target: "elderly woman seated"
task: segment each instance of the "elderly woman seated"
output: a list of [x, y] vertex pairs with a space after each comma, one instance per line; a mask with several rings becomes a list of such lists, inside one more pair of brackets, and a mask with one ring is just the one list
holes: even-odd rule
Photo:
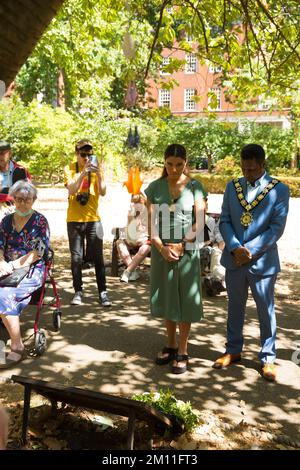
[[[23, 180], [15, 183], [10, 189], [9, 194], [13, 197], [15, 205], [15, 211], [3, 218], [0, 224], [0, 277], [3, 278], [19, 268], [28, 266], [28, 272], [16, 287], [0, 287], [0, 315], [11, 339], [11, 351], [4, 356], [4, 363], [0, 364], [1, 369], [13, 366], [27, 356], [21, 336], [19, 317], [24, 308], [29, 304], [32, 293], [42, 285], [45, 264], [42, 258], [44, 253], [49, 250], [49, 229], [47, 220], [43, 215], [32, 209], [33, 204], [37, 197], [37, 189], [29, 182]], [[5, 281], [0, 283], [5, 286]]]
[[[126, 266], [126, 268], [121, 277], [120, 280], [127, 283], [131, 281], [135, 281], [140, 277], [136, 269], [149, 253], [151, 249], [148, 240], [148, 215], [146, 205], [146, 198], [141, 194], [132, 195], [131, 202], [128, 214], [128, 220], [125, 232], [125, 238], [120, 237], [117, 241], [117, 249], [120, 257]], [[132, 256], [131, 250], [136, 249], [134, 256]]]

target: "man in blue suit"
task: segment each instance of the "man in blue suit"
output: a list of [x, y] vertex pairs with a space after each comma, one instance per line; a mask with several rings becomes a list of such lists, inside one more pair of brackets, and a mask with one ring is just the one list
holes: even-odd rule
[[228, 183], [224, 196], [220, 221], [220, 231], [225, 242], [225, 248], [222, 255], [221, 262], [226, 269], [225, 279], [228, 295], [228, 308], [226, 352], [214, 363], [213, 367], [220, 369], [240, 360], [243, 346], [243, 328], [249, 285], [256, 304], [260, 327], [261, 348], [259, 355], [262, 368], [262, 376], [269, 381], [273, 381], [277, 378], [274, 363], [276, 356], [275, 344], [276, 332], [276, 320], [274, 302], [274, 290], [277, 274], [280, 270], [277, 242], [283, 233], [287, 219], [289, 199], [289, 188], [285, 185], [267, 174], [265, 170], [265, 153], [263, 148], [256, 144], [248, 144], [241, 150], [241, 166], [244, 177]]

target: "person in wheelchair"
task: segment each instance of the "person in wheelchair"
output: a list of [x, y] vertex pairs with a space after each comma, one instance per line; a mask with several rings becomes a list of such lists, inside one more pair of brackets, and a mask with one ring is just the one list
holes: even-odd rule
[[[26, 353], [21, 335], [19, 317], [25, 307], [29, 304], [32, 293], [42, 286], [45, 267], [43, 257], [47, 255], [49, 248], [49, 228], [47, 220], [43, 215], [36, 211], [32, 207], [37, 197], [37, 190], [30, 182], [22, 180], [15, 183], [10, 189], [9, 194], [13, 198], [15, 206], [15, 212], [7, 215], [2, 219], [0, 226], [0, 316], [11, 340], [11, 351], [5, 355], [5, 362], [0, 364], [0, 368], [7, 368], [15, 365], [26, 357]], [[21, 271], [21, 267], [23, 273], [17, 286], [12, 286], [11, 277]]]
[[[207, 295], [212, 296], [217, 295], [221, 292], [226, 290], [225, 281], [225, 270], [220, 261], [223, 249], [225, 245], [221, 234], [219, 230], [219, 218], [208, 214], [206, 216], [204, 234], [204, 244], [200, 251], [201, 268], [203, 276], [203, 282]], [[207, 209], [207, 197], [206, 199], [206, 211]]]
[[150, 252], [150, 246], [147, 227], [148, 225], [146, 203], [146, 198], [141, 194], [132, 195], [130, 207], [128, 214], [128, 220], [124, 235], [117, 242], [117, 248], [119, 256], [124, 263], [126, 267], [120, 279], [123, 282], [127, 283], [138, 279], [139, 275], [136, 269]]

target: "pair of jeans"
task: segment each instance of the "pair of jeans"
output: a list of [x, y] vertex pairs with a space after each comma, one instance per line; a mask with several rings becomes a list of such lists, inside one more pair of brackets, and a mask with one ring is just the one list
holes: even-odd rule
[[94, 258], [90, 261], [94, 261], [97, 284], [99, 293], [106, 291], [106, 285], [105, 270], [103, 254], [103, 229], [102, 224], [99, 220], [95, 222], [67, 222], [67, 227], [70, 251], [71, 253], [71, 266], [73, 281], [73, 285], [75, 292], [82, 291], [82, 266], [84, 247], [84, 243], [85, 239], [90, 252]]

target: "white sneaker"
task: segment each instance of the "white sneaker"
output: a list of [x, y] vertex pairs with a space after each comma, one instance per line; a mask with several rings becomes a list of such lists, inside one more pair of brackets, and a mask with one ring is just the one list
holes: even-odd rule
[[123, 282], [129, 283], [131, 281], [136, 281], [140, 276], [136, 270], [135, 270], [131, 272], [127, 272], [129, 271], [125, 270], [122, 275], [120, 279]]
[[111, 306], [111, 302], [106, 291], [104, 291], [99, 294], [99, 302], [100, 302], [102, 306], [107, 307]]
[[73, 297], [70, 303], [72, 305], [81, 305], [82, 303], [82, 299], [83, 295], [82, 291], [77, 291]]
[[128, 283], [130, 279], [131, 273], [128, 273], [127, 270], [124, 270], [124, 271], [121, 277], [120, 276], [120, 281]]
[[135, 270], [131, 272], [129, 276], [129, 280], [131, 281], [135, 281], [140, 278], [140, 274]]

